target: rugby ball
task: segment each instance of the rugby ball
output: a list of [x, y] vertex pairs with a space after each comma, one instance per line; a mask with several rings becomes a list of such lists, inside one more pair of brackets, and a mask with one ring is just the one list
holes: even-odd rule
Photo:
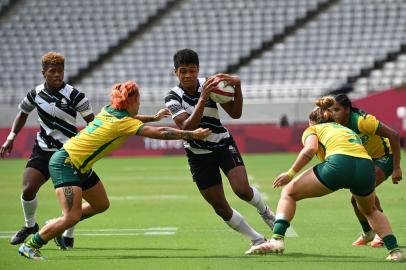
[[210, 99], [217, 103], [226, 103], [231, 101], [234, 99], [235, 89], [233, 86], [226, 81], [220, 81], [216, 87], [210, 94]]

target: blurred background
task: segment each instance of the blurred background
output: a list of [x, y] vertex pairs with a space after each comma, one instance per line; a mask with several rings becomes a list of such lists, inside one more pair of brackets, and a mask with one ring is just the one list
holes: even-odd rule
[[[241, 77], [244, 97], [244, 111], [241, 119], [233, 120], [224, 115], [223, 121], [233, 132], [243, 152], [295, 151], [300, 147], [300, 137], [315, 98], [330, 93], [346, 92], [363, 109], [373, 114], [405, 136], [406, 121], [403, 114], [406, 101], [406, 0], [400, 0], [222, 0], [14, 0], [0, 0], [0, 139], [5, 140], [17, 111], [17, 105], [30, 89], [43, 82], [41, 71], [41, 56], [48, 51], [57, 51], [65, 55], [65, 81], [87, 94], [95, 112], [108, 102], [111, 84], [133, 79], [140, 85], [142, 98], [141, 113], [153, 113], [164, 105], [164, 96], [178, 82], [173, 73], [172, 55], [179, 49], [192, 48], [200, 54], [200, 76], [209, 76], [218, 72], [236, 73]], [[179, 144], [144, 142], [129, 142], [142, 150], [126, 154], [153, 154], [180, 153]], [[30, 148], [37, 129], [36, 113], [32, 113], [20, 140], [22, 149]], [[15, 156], [24, 156], [27, 152], [21, 149]], [[174, 124], [170, 118], [164, 124]], [[153, 152], [158, 149], [165, 149], [160, 152]]]

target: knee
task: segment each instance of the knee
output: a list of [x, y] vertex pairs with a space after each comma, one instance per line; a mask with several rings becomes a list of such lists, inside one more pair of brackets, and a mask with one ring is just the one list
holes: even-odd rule
[[100, 213], [106, 211], [110, 206], [110, 201], [107, 199], [101, 203], [98, 208], [98, 213]]
[[34, 199], [39, 189], [39, 187], [37, 187], [29, 182], [27, 182], [23, 184], [22, 191], [22, 198], [26, 201], [30, 201]]

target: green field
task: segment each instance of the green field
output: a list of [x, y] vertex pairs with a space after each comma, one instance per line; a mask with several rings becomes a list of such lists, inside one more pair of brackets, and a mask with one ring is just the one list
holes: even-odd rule
[[[15, 230], [24, 225], [20, 203], [21, 179], [26, 160], [0, 160], [1, 181], [0, 198], [0, 269], [50, 269], [54, 270], [73, 269], [166, 269], [299, 269], [303, 270], [312, 269], [406, 269], [406, 264], [385, 262], [386, 252], [385, 248], [352, 247], [351, 243], [358, 235], [360, 228], [352, 211], [349, 192], [342, 190], [326, 197], [299, 201], [296, 216], [291, 225], [298, 236], [286, 238], [285, 255], [257, 256], [245, 256], [244, 252], [249, 248], [249, 240], [228, 228], [201, 197], [191, 178], [185, 156], [158, 158], [107, 158], [98, 162], [95, 168], [105, 185], [111, 201], [110, 210], [78, 224], [75, 237], [75, 248], [68, 251], [58, 250], [52, 241], [41, 250], [48, 260], [40, 261], [28, 260], [18, 255], [16, 246], [9, 245], [9, 238]], [[276, 207], [281, 190], [274, 190], [271, 185], [274, 177], [289, 167], [296, 155], [292, 154], [244, 155], [251, 183], [258, 186], [272, 208]], [[395, 186], [388, 180], [378, 190], [384, 210], [389, 218], [401, 246], [406, 247], [406, 216], [404, 212], [406, 201], [406, 182]], [[37, 220], [41, 225], [47, 219], [60, 215], [60, 209], [52, 186], [49, 181], [40, 191]], [[226, 179], [225, 188], [230, 204], [242, 214], [254, 228], [269, 237], [270, 231], [252, 206], [240, 200], [232, 193]], [[406, 166], [403, 161], [402, 168], [406, 174]]]

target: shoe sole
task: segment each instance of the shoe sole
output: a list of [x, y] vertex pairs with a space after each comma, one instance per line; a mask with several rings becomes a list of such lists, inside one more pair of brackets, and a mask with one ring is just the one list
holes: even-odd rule
[[384, 246], [384, 243], [378, 242], [380, 243], [371, 243], [371, 247], [375, 248], [379, 248]]
[[18, 251], [19, 254], [23, 257], [27, 259], [34, 260], [42, 260], [45, 258], [36, 258], [38, 257], [33, 258], [23, 252]]
[[283, 255], [284, 251], [283, 249], [280, 249], [276, 250], [255, 250], [250, 253], [247, 253], [247, 255], [271, 255], [269, 254]]

